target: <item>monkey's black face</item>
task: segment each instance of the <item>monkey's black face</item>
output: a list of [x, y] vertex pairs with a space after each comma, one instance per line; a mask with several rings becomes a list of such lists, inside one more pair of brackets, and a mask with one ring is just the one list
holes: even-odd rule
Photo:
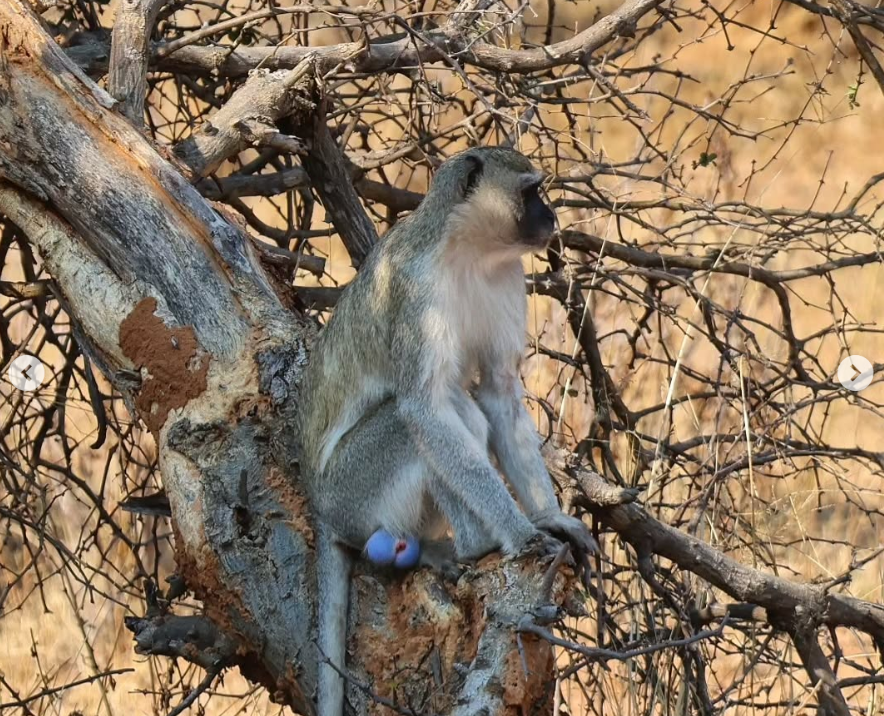
[[524, 189], [522, 193], [523, 207], [523, 212], [519, 222], [519, 231], [521, 240], [527, 245], [541, 247], [546, 246], [552, 236], [555, 229], [555, 215], [539, 196], [539, 184], [534, 184]]

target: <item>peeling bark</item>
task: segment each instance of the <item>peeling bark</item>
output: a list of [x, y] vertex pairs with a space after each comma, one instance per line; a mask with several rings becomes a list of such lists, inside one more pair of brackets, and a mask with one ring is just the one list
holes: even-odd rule
[[[387, 713], [382, 704], [372, 700], [356, 684], [371, 683], [380, 698], [410, 705], [417, 712], [458, 714], [518, 714], [543, 711], [542, 705], [551, 699], [552, 647], [532, 637], [518, 639], [515, 627], [529, 610], [548, 601], [542, 572], [535, 563], [504, 561], [493, 556], [453, 585], [423, 569], [396, 583], [368, 573], [355, 576], [349, 628], [351, 653], [371, 654], [371, 658], [363, 658], [348, 688], [348, 698], [358, 713]], [[571, 583], [561, 576], [555, 581], [552, 600], [560, 604]]]
[[210, 120], [190, 137], [176, 146], [175, 152], [197, 176], [204, 177], [215, 171], [221, 163], [247, 146], [246, 138], [241, 125], [249, 122], [272, 123], [298, 110], [306, 116], [315, 109], [310, 96], [312, 85], [310, 74], [312, 62], [309, 56], [291, 70], [272, 72], [256, 72]]
[[139, 413], [155, 436], [167, 420], [170, 411], [186, 406], [190, 400], [202, 394], [207, 387], [206, 376], [210, 359], [199, 348], [191, 326], [169, 328], [156, 313], [157, 301], [153, 297], [142, 299], [120, 324], [120, 344], [124, 355], [131, 360], [135, 367], [144, 372], [136, 403]]

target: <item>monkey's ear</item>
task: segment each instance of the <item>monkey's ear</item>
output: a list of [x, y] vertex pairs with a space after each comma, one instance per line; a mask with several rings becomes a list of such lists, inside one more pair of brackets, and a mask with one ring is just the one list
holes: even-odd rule
[[473, 156], [467, 156], [466, 160], [469, 166], [463, 188], [463, 195], [466, 200], [477, 188], [482, 176], [484, 170], [484, 166], [481, 160]]

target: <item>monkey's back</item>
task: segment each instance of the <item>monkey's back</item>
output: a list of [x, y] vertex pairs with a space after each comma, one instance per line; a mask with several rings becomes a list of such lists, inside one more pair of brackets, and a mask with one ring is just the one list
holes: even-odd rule
[[391, 325], [400, 319], [399, 312], [414, 302], [415, 294], [425, 290], [401, 251], [397, 251], [395, 230], [389, 233], [369, 257], [357, 276], [342, 293], [333, 315], [317, 338], [302, 386], [301, 433], [305, 482], [309, 491], [312, 481], [321, 479], [321, 473], [336, 445], [364, 414], [394, 394], [395, 381]]

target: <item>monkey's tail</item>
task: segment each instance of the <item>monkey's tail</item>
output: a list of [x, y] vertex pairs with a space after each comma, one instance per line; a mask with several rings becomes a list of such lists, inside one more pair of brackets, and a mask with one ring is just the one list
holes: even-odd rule
[[316, 548], [318, 635], [319, 654], [317, 716], [344, 716], [345, 682], [339, 672], [343, 672], [346, 666], [347, 619], [349, 596], [350, 558], [336, 541], [327, 527], [318, 524]]

